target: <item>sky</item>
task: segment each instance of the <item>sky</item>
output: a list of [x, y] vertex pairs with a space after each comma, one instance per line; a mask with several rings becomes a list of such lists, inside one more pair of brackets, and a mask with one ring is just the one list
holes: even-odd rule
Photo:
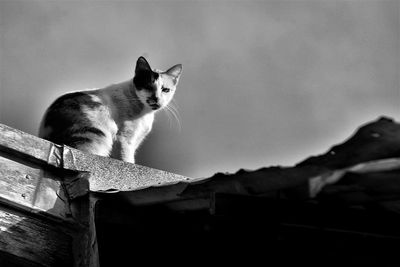
[[310, 156], [326, 152], [332, 145], [343, 142], [361, 125], [386, 115], [400, 122], [400, 1], [393, 0], [311, 1], [307, 0], [261, 1], [8, 1], [0, 0], [0, 123], [37, 135], [39, 124], [44, 111], [58, 96], [71, 91], [103, 87], [133, 78], [137, 57], [145, 56], [153, 68], [166, 69], [178, 63], [183, 64], [183, 71], [174, 101], [179, 113], [179, 123], [164, 111], [158, 113], [151, 133], [139, 149], [136, 160], [139, 164], [196, 178], [208, 177], [217, 172], [235, 172], [241, 168], [250, 169], [279, 165], [291, 166]]

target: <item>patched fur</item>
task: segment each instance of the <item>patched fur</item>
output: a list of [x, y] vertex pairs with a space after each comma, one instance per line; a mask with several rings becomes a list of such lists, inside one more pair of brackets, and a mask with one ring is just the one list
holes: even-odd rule
[[145, 58], [141, 57], [137, 60], [134, 78], [127, 81], [100, 89], [88, 90], [65, 94], [52, 103], [44, 115], [39, 131], [39, 136], [43, 138], [59, 144], [65, 144], [83, 151], [102, 156], [110, 156], [114, 158], [134, 163], [135, 152], [152, 128], [155, 112], [167, 106], [173, 98], [183, 67], [179, 64], [165, 71], [152, 70]]

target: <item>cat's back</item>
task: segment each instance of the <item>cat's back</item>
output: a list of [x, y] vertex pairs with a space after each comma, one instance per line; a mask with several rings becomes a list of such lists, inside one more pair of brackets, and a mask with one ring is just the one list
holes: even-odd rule
[[64, 144], [75, 147], [82, 143], [92, 142], [96, 139], [108, 137], [111, 133], [109, 117], [110, 117], [108, 108], [104, 103], [101, 98], [96, 95], [96, 91], [81, 91], [77, 92], [68, 93], [56, 99], [48, 108], [42, 120], [39, 130], [39, 137], [46, 139], [59, 144]]

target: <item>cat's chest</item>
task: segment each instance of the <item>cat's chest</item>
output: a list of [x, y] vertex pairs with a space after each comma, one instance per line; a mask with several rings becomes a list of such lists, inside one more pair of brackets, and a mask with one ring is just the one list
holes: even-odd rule
[[146, 135], [151, 131], [154, 119], [154, 115], [153, 114], [149, 114], [144, 116], [143, 116], [134, 120], [128, 120], [124, 122], [123, 123], [120, 128], [119, 135], [123, 136], [129, 139], [133, 139], [142, 138]]

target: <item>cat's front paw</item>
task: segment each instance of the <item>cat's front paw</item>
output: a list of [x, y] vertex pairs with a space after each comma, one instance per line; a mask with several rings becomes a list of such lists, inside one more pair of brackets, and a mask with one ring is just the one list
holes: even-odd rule
[[129, 163], [135, 164], [135, 159], [133, 158], [123, 158], [122, 160]]

